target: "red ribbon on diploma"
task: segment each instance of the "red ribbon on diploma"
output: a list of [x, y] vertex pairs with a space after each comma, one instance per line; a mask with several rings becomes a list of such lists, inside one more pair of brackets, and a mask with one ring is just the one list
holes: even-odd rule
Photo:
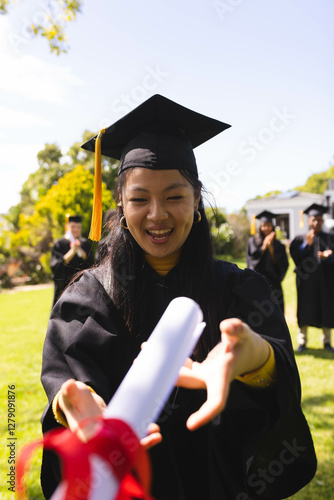
[[17, 493], [20, 500], [26, 499], [24, 479], [25, 470], [36, 447], [43, 443], [45, 448], [55, 451], [61, 459], [62, 465], [62, 481], [59, 487], [62, 491], [62, 500], [89, 500], [94, 484], [99, 478], [93, 477], [89, 456], [96, 455], [103, 461], [120, 483], [120, 488], [115, 500], [132, 500], [133, 498], [147, 500], [154, 500], [149, 494], [151, 479], [151, 471], [148, 456], [134, 431], [123, 421], [116, 419], [102, 419], [98, 420], [100, 427], [96, 434], [86, 443], [82, 442], [77, 435], [68, 429], [55, 429], [45, 434], [44, 438], [27, 445], [20, 451], [17, 464]]

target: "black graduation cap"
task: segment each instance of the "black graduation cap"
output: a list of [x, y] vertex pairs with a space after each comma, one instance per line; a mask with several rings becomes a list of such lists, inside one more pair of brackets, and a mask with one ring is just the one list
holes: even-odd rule
[[309, 216], [321, 216], [328, 211], [328, 208], [318, 204], [314, 203], [313, 204], [306, 208], [303, 212]]
[[101, 162], [101, 154], [116, 159], [120, 160], [118, 174], [131, 167], [141, 167], [151, 169], [181, 169], [191, 171], [197, 175], [197, 168], [193, 149], [231, 126], [184, 107], [160, 95], [156, 94], [109, 127], [101, 130], [98, 135], [83, 144], [81, 148], [91, 151], [95, 151], [95, 176], [93, 210], [91, 231], [89, 237], [94, 240], [100, 239], [102, 213]]
[[[119, 160], [119, 174], [126, 169], [132, 167], [142, 167], [152, 169], [181, 169], [193, 171], [197, 174], [196, 160], [193, 153], [193, 149], [229, 127], [229, 125], [186, 108], [163, 96], [156, 94], [150, 98], [106, 129], [101, 136], [101, 154]], [[97, 135], [81, 146], [82, 148], [91, 151], [95, 151]]]
[[265, 211], [267, 210], [263, 211], [254, 217], [260, 221], [261, 222], [268, 222], [272, 224], [273, 224], [273, 220], [276, 216], [276, 215], [269, 211]]
[[81, 223], [82, 221], [82, 216], [76, 215], [72, 215], [74, 216], [69, 215], [68, 218], [68, 222], [72, 222]]

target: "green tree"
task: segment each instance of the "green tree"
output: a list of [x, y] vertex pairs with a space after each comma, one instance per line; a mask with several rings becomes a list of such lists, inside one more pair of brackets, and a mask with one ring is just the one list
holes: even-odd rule
[[[69, 47], [67, 43], [67, 37], [65, 32], [68, 24], [76, 19], [77, 14], [81, 12], [82, 1], [78, 0], [49, 0], [41, 11], [42, 15], [34, 16], [30, 25], [30, 30], [33, 35], [45, 37], [49, 44], [50, 50], [58, 55], [62, 53], [67, 53]], [[14, 0], [0, 0], [0, 14], [4, 15], [8, 13], [14, 2]]]
[[6, 288], [11, 286], [11, 281], [9, 276], [8, 271], [11, 255], [10, 248], [11, 240], [10, 238], [11, 234], [10, 230], [6, 226], [6, 221], [0, 217], [0, 290], [2, 287]]
[[52, 185], [56, 184], [60, 178], [74, 167], [65, 163], [61, 164], [62, 153], [59, 147], [55, 144], [46, 144], [44, 149], [37, 153], [37, 159], [39, 167], [37, 171], [29, 175], [28, 180], [24, 183], [20, 193], [21, 197], [20, 207], [21, 211], [27, 215], [32, 214], [34, 210], [34, 206], [41, 197], [45, 195]]
[[0, 14], [7, 14], [8, 12], [8, 5], [9, 1], [7, 0], [0, 0]]
[[210, 229], [212, 241], [213, 249], [215, 255], [230, 254], [231, 252], [231, 247], [233, 243], [234, 235], [232, 228], [228, 222], [226, 217], [224, 213], [220, 210], [216, 208], [206, 208], [206, 214], [208, 221]]
[[[82, 164], [93, 173], [95, 169], [95, 155], [91, 152], [85, 150], [81, 148], [81, 145], [91, 139], [95, 134], [86, 130], [83, 134], [82, 141], [78, 142], [71, 146], [71, 147], [67, 153], [68, 160], [73, 164]], [[118, 170], [118, 161], [102, 155], [101, 159], [102, 175], [102, 180], [111, 191], [115, 198], [115, 189]]]
[[[334, 179], [334, 165], [325, 171], [311, 175], [306, 181], [304, 185], [297, 186], [293, 190], [306, 192], [313, 193], [322, 194], [328, 187], [328, 179]], [[268, 198], [274, 196], [276, 196], [282, 192], [277, 190], [275, 191], [271, 191], [263, 195], [258, 195], [253, 199], [259, 199]]]
[[314, 174], [309, 177], [306, 181], [304, 185], [294, 188], [299, 191], [314, 193], [322, 194], [328, 187], [328, 179], [334, 179], [334, 165], [326, 171], [319, 173]]
[[233, 229], [234, 237], [232, 246], [231, 251], [231, 255], [235, 258], [244, 258], [248, 239], [250, 235], [250, 227], [249, 220], [247, 216], [247, 212], [245, 208], [243, 208], [237, 213], [232, 213], [227, 216], [228, 222]]
[[258, 195], [254, 198], [257, 199], [269, 198], [275, 196], [276, 196], [282, 192], [278, 190], [274, 190], [269, 192], [264, 195]]
[[[50, 252], [53, 241], [63, 235], [65, 230], [66, 213], [82, 214], [83, 218], [82, 225], [83, 229], [82, 234], [87, 237], [89, 231], [93, 197], [94, 175], [81, 165], [77, 165], [73, 170], [62, 177], [57, 184], [53, 185], [48, 191], [35, 205], [34, 213], [30, 215], [20, 214], [19, 219], [19, 230], [11, 234], [11, 255], [18, 260], [22, 261], [21, 272], [28, 275], [33, 283], [44, 281], [50, 278], [50, 270], [49, 266]], [[103, 212], [111, 208], [115, 208], [116, 204], [108, 188], [103, 182], [102, 191], [102, 198]]]
[[[20, 193], [21, 199], [18, 205], [10, 208], [9, 213], [6, 217], [8, 221], [12, 224], [14, 228], [18, 229], [19, 225], [19, 215], [23, 213], [24, 215], [28, 216], [34, 213], [36, 203], [44, 196], [52, 186], [56, 185], [63, 176], [73, 170], [77, 164], [83, 165], [93, 176], [95, 168], [95, 160], [94, 153], [88, 152], [81, 148], [82, 143], [90, 139], [94, 134], [88, 131], [84, 131], [83, 140], [72, 145], [67, 153], [63, 154], [57, 144], [46, 144], [44, 149], [38, 152], [37, 156], [37, 160], [39, 167], [35, 172], [31, 174], [23, 185]], [[115, 198], [115, 190], [118, 167], [118, 161], [102, 156], [102, 179]]]

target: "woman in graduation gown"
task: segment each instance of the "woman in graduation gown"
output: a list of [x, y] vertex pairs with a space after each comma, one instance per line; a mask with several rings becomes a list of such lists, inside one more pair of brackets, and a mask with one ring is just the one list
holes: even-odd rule
[[284, 301], [283, 292], [281, 284], [286, 274], [288, 267], [288, 260], [285, 247], [281, 242], [276, 239], [275, 229], [273, 221], [275, 215], [268, 211], [264, 211], [255, 216], [260, 222], [259, 234], [250, 237], [248, 241], [246, 255], [247, 267], [260, 273], [265, 276], [284, 314]]
[[[316, 471], [316, 460], [311, 435], [300, 406], [300, 383], [287, 326], [277, 302], [270, 299], [270, 290], [264, 278], [250, 270], [241, 270], [235, 265], [213, 259], [208, 224], [205, 214], [193, 148], [225, 129], [227, 125], [189, 110], [157, 94], [99, 135], [102, 153], [119, 159], [118, 209], [113, 218], [111, 253], [94, 269], [86, 272], [65, 291], [52, 311], [43, 354], [42, 381], [49, 400], [42, 418], [43, 432], [67, 422], [74, 431], [82, 418], [100, 413], [111, 398], [171, 300], [179, 296], [190, 296], [201, 306], [207, 325], [188, 365], [181, 369], [178, 384], [158, 419], [160, 431], [146, 437], [146, 446], [162, 441], [150, 449], [153, 472], [152, 496], [157, 499], [211, 500], [280, 499], [291, 495], [310, 481]], [[45, 451], [42, 468], [42, 486], [47, 499], [59, 482], [56, 460]], [[94, 151], [94, 140], [83, 146]]]

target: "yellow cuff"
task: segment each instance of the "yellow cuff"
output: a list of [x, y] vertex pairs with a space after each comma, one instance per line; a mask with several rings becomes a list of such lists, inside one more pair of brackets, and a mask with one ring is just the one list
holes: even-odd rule
[[269, 387], [273, 385], [277, 382], [277, 374], [275, 358], [274, 351], [271, 345], [267, 341], [270, 351], [269, 357], [264, 365], [257, 369], [244, 375], [235, 378], [249, 386], [256, 388], [265, 388]]
[[[65, 416], [62, 410], [60, 409], [59, 404], [59, 398], [61, 391], [60, 389], [54, 398], [52, 404], [52, 409], [54, 417], [57, 422], [65, 427], [69, 427]], [[95, 393], [95, 391], [89, 386], [86, 387], [92, 392]]]

